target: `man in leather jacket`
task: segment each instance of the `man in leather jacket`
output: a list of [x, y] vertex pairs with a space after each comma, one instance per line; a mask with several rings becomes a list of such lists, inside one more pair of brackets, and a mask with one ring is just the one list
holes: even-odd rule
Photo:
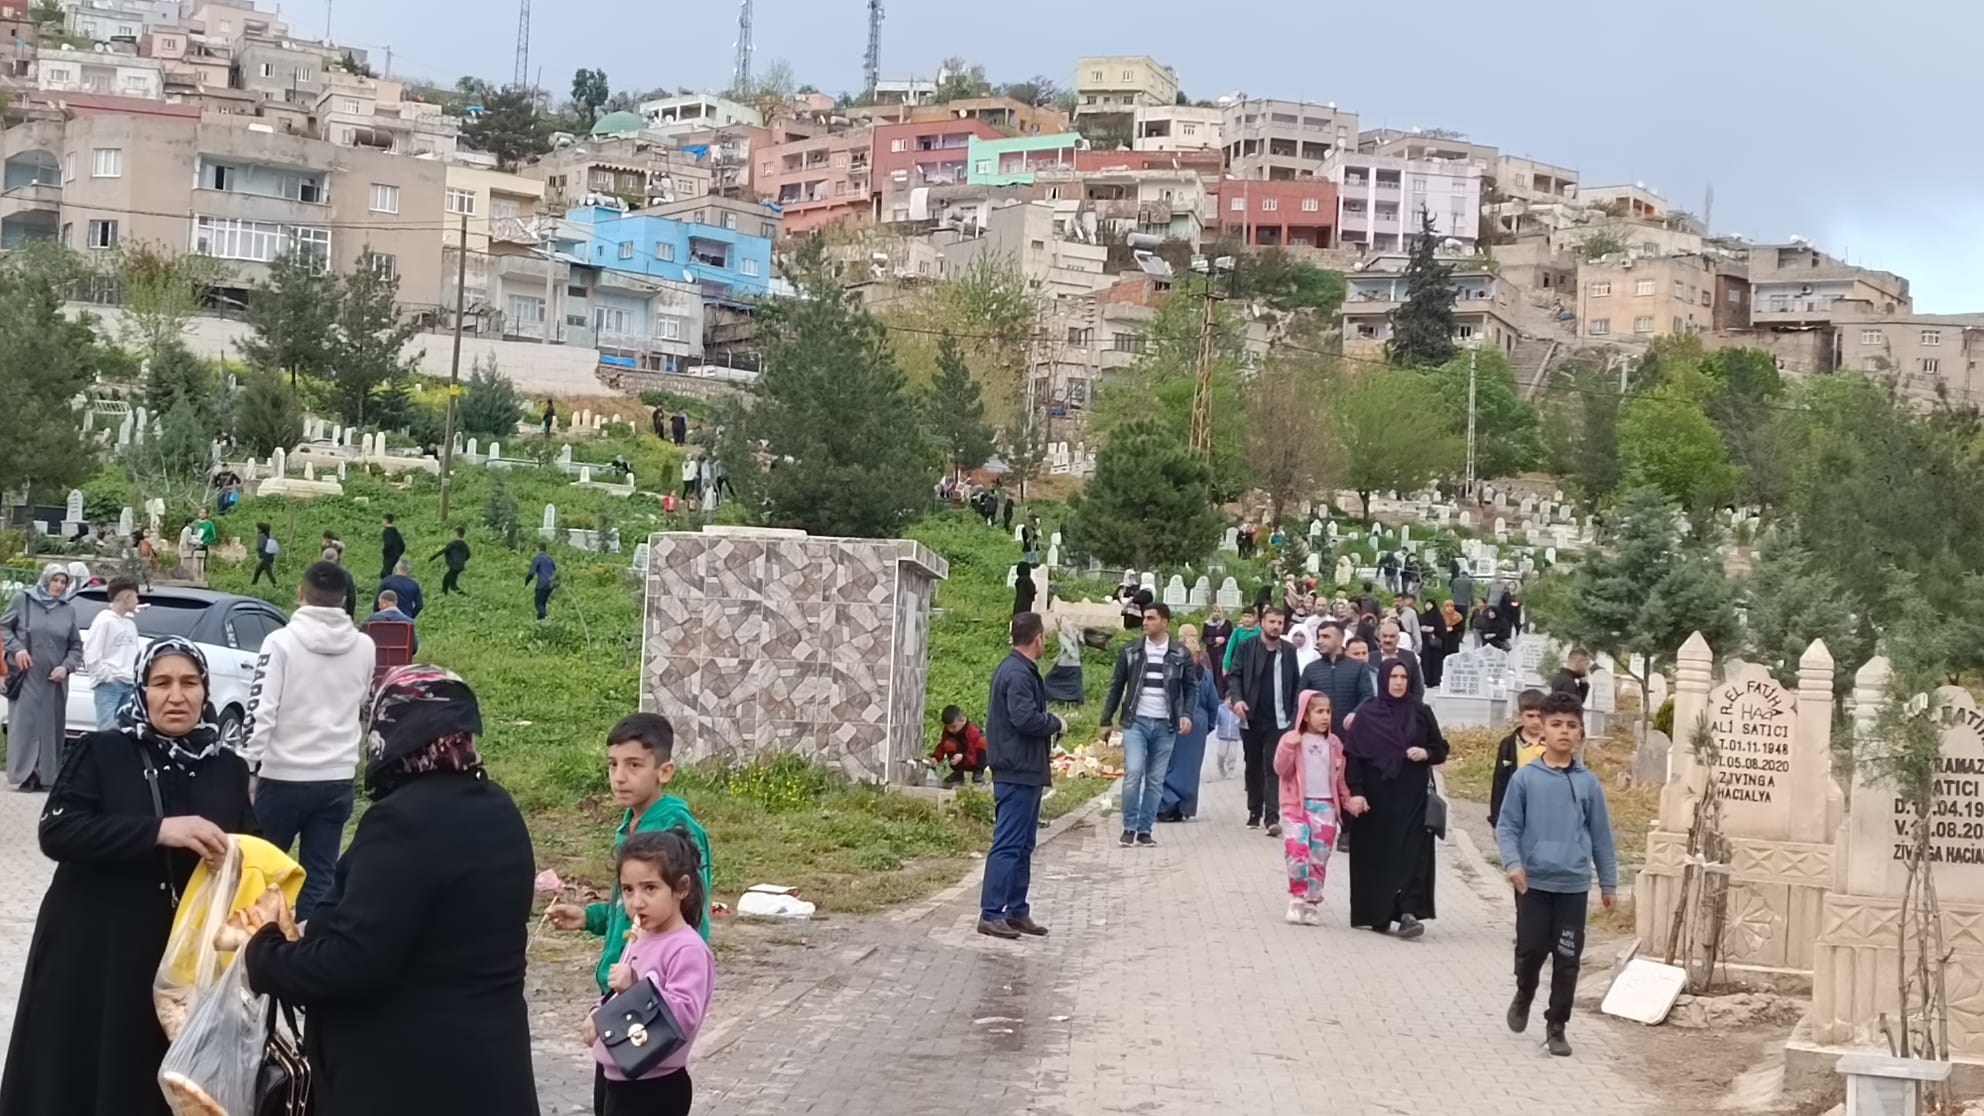
[[1191, 713], [1198, 690], [1197, 667], [1187, 651], [1169, 639], [1170, 609], [1154, 601], [1143, 608], [1142, 637], [1129, 642], [1118, 657], [1102, 711], [1103, 739], [1107, 741], [1120, 709], [1125, 757], [1122, 796], [1123, 829], [1120, 839], [1122, 846], [1154, 846], [1152, 827], [1163, 792], [1163, 785], [1177, 736], [1192, 731]]

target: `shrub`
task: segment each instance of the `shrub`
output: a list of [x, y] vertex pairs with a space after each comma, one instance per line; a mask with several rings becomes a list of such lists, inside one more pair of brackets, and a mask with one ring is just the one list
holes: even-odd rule
[[820, 799], [832, 786], [836, 777], [796, 753], [780, 753], [774, 756], [726, 770], [721, 777], [725, 790], [733, 796], [753, 802], [772, 813], [787, 813], [803, 809]]
[[458, 412], [459, 426], [465, 434], [485, 439], [515, 437], [517, 424], [525, 414], [524, 401], [510, 380], [501, 374], [493, 358], [485, 362], [478, 358], [460, 400]]
[[1674, 700], [1671, 696], [1664, 700], [1653, 718], [1652, 725], [1654, 729], [1672, 737], [1674, 716]]

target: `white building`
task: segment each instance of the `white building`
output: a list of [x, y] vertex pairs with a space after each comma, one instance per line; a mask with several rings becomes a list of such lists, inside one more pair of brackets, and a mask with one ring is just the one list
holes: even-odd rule
[[155, 59], [103, 50], [44, 49], [39, 52], [36, 81], [38, 89], [50, 92], [73, 92], [156, 100], [163, 96], [163, 75], [161, 62]]
[[1394, 252], [1408, 249], [1420, 229], [1421, 210], [1432, 215], [1435, 231], [1441, 238], [1457, 240], [1465, 251], [1478, 241], [1483, 169], [1470, 161], [1424, 160], [1356, 153], [1336, 153], [1325, 163], [1325, 175], [1337, 186], [1339, 198], [1338, 241], [1344, 247], [1355, 246], [1369, 252]]
[[1138, 151], [1167, 152], [1217, 150], [1222, 147], [1222, 109], [1173, 104], [1160, 106], [1138, 105], [1133, 114], [1132, 148]]
[[709, 94], [697, 93], [657, 99], [640, 103], [636, 110], [648, 123], [648, 130], [665, 135], [674, 135], [698, 130], [736, 125], [763, 127], [763, 117], [757, 110], [726, 98]]

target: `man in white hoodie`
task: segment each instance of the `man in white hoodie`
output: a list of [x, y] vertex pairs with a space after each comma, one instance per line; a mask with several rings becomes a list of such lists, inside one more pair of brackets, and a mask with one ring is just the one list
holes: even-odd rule
[[296, 918], [306, 921], [315, 905], [329, 893], [344, 828], [354, 809], [354, 783], [361, 747], [360, 710], [370, 687], [376, 656], [373, 641], [356, 627], [344, 608], [347, 575], [336, 563], [318, 562], [305, 571], [297, 608], [285, 628], [269, 636], [263, 644], [249, 703], [246, 760], [255, 777], [252, 795], [263, 837], [285, 851], [300, 839], [298, 858], [308, 876], [296, 906]]

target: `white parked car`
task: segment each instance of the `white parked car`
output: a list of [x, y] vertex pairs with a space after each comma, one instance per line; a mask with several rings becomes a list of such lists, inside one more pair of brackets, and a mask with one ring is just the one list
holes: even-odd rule
[[[284, 613], [261, 599], [195, 588], [161, 587], [142, 593], [136, 621], [142, 644], [174, 634], [196, 642], [208, 660], [212, 692], [209, 696], [218, 716], [223, 743], [237, 750], [245, 744], [246, 711], [261, 645], [268, 635], [287, 625]], [[97, 730], [93, 684], [80, 673], [70, 681], [65, 733], [72, 738]], [[79, 624], [85, 630], [109, 605], [104, 586], [85, 589], [75, 600]], [[0, 701], [0, 724], [7, 716], [6, 703]]]

